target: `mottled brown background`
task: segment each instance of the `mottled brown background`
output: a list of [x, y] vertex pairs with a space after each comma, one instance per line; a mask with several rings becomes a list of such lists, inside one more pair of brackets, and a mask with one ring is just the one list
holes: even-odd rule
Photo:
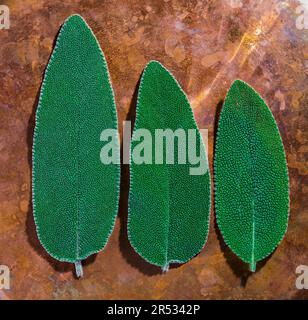
[[[243, 5], [235, 9], [232, 0], [203, 1], [181, 0], [150, 1], [146, 0], [100, 1], [59, 0], [47, 1], [21, 0], [17, 1], [0, 1], [10, 7], [11, 26], [9, 30], [0, 30], [0, 262], [11, 268], [11, 290], [0, 290], [0, 298], [5, 299], [203, 299], [280, 299], [308, 298], [307, 291], [295, 289], [296, 267], [301, 264], [308, 265], [307, 168], [307, 146], [308, 60], [308, 30], [296, 29], [298, 1], [243, 0]], [[72, 265], [58, 262], [46, 254], [37, 239], [33, 222], [31, 202], [31, 147], [37, 96], [45, 67], [52, 50], [54, 39], [63, 21], [73, 12], [83, 15], [95, 33], [105, 53], [114, 86], [121, 131], [123, 120], [134, 116], [133, 96], [136, 84], [147, 61], [157, 59], [173, 72], [190, 99], [199, 127], [209, 129], [209, 158], [212, 169], [215, 125], [219, 108], [232, 81], [237, 78], [245, 80], [262, 94], [275, 116], [286, 148], [290, 177], [291, 207], [289, 228], [285, 238], [271, 257], [259, 265], [256, 274], [249, 275], [245, 265], [224, 245], [215, 225], [212, 211], [210, 234], [207, 244], [199, 255], [184, 265], [173, 268], [165, 275], [134, 253], [127, 240], [126, 229], [128, 180], [127, 167], [123, 168], [120, 211], [114, 231], [104, 251], [87, 260], [84, 270], [85, 276], [81, 281], [74, 278]]]

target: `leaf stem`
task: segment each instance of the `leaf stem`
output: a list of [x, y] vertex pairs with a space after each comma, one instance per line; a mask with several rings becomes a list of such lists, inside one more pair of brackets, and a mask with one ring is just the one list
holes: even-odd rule
[[79, 260], [75, 262], [75, 268], [76, 276], [79, 278], [83, 277], [83, 270], [82, 265], [80, 260]]
[[162, 268], [163, 273], [167, 272], [169, 269], [169, 264], [167, 261], [166, 263]]
[[251, 262], [250, 265], [250, 270], [251, 272], [255, 272], [256, 270], [256, 262]]

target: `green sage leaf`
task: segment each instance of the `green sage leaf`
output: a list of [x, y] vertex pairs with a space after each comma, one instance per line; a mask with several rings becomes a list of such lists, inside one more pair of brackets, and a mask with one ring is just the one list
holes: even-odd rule
[[[80, 261], [97, 252], [104, 247], [113, 228], [118, 208], [120, 169], [119, 163], [104, 165], [99, 156], [104, 143], [100, 139], [103, 129], [112, 129], [117, 133], [117, 118], [113, 92], [104, 55], [94, 35], [82, 17], [74, 15], [67, 19], [61, 29], [44, 77], [37, 109], [33, 148], [33, 201], [35, 222], [40, 241], [48, 253], [58, 260], [76, 263], [76, 270], [80, 270]], [[119, 144], [117, 140], [114, 147], [115, 157], [119, 159]]]
[[[131, 145], [131, 155], [128, 230], [129, 238], [134, 249], [146, 260], [167, 270], [170, 263], [183, 263], [189, 260], [199, 252], [204, 245], [208, 235], [210, 210], [210, 177], [205, 148], [194, 118], [193, 113], [187, 98], [174, 77], [158, 62], [152, 61], [146, 67], [142, 76], [139, 89], [135, 125]], [[164, 139], [163, 150], [158, 137], [163, 133], [174, 133], [174, 148]], [[194, 153], [200, 156], [200, 164], [194, 166], [189, 159]], [[189, 143], [189, 133], [195, 133], [195, 143]]]
[[252, 271], [256, 270], [256, 263], [269, 255], [278, 246], [286, 231], [288, 222], [289, 200], [288, 176], [286, 159], [281, 137], [274, 118], [270, 110], [260, 96], [248, 85], [242, 81], [237, 80], [233, 84], [228, 93], [220, 116], [215, 151], [215, 202], [217, 222], [226, 243], [244, 262], [249, 263]]

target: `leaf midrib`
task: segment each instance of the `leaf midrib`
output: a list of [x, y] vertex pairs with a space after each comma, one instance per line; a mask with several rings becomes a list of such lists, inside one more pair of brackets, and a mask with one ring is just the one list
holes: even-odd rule
[[[251, 259], [251, 265], [252, 267], [255, 263], [255, 193], [256, 185], [254, 171], [254, 167], [255, 163], [253, 155], [252, 146], [253, 146], [252, 139], [253, 133], [250, 126], [249, 127], [248, 123], [244, 108], [243, 107], [243, 111], [245, 122], [246, 131], [248, 132], [247, 136], [249, 153], [250, 170], [252, 183], [252, 201], [251, 199], [252, 205], [252, 238]], [[237, 96], [240, 97], [241, 95], [239, 88], [238, 91]], [[243, 105], [242, 101], [240, 101], [236, 103], [242, 105]]]
[[254, 171], [255, 163], [253, 154], [254, 154], [252, 146], [253, 146], [252, 138], [253, 136], [253, 131], [251, 127], [252, 126], [249, 126], [247, 118], [244, 109], [243, 112], [245, 116], [245, 126], [248, 133], [247, 135], [249, 154], [248, 156], [250, 164], [250, 171], [252, 183], [252, 201], [251, 199], [252, 207], [252, 239], [251, 256], [251, 260], [250, 262], [252, 266], [255, 264], [255, 195], [256, 185]]
[[[81, 192], [80, 185], [80, 149], [80, 122], [81, 116], [80, 118], [81, 109], [84, 104], [85, 99], [84, 98], [85, 94], [84, 96], [82, 93], [80, 95], [80, 90], [77, 91], [79, 104], [78, 106], [77, 115], [76, 135], [77, 157], [76, 161], [77, 173], [77, 180], [76, 185], [77, 183], [76, 206], [76, 257], [77, 261], [80, 260], [80, 190]], [[82, 58], [80, 54], [81, 50], [78, 50], [76, 60], [76, 64], [78, 64], [79, 65], [78, 70], [82, 70], [82, 72], [84, 72]], [[84, 88], [82, 83], [78, 81], [78, 87]], [[78, 42], [79, 45], [82, 42]]]

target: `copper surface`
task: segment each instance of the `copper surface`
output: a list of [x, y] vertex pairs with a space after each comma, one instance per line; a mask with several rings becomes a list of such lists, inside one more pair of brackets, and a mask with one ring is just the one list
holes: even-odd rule
[[[103, 1], [85, 0], [1, 1], [10, 7], [10, 30], [0, 29], [0, 264], [9, 266], [11, 273], [11, 289], [0, 291], [0, 299], [242, 299], [283, 299], [308, 298], [307, 290], [298, 290], [295, 285], [297, 265], [308, 265], [307, 163], [308, 47], [308, 30], [296, 27], [298, 1], [240, 0], [195, 1], [173, 0], [149, 1], [145, 0]], [[66, 18], [73, 13], [80, 13], [92, 28], [106, 56], [114, 88], [121, 134], [123, 120], [133, 118], [135, 105], [134, 91], [145, 64], [153, 58], [162, 62], [176, 77], [190, 99], [199, 127], [209, 129], [209, 159], [212, 173], [214, 133], [221, 104], [232, 81], [239, 78], [249, 83], [262, 95], [276, 118], [286, 150], [290, 176], [291, 206], [289, 227], [285, 238], [271, 257], [258, 264], [257, 273], [249, 274], [247, 267], [226, 247], [216, 226], [212, 209], [210, 233], [207, 244], [199, 255], [186, 264], [174, 267], [164, 274], [138, 256], [129, 245], [126, 228], [128, 184], [128, 167], [124, 166], [122, 172], [120, 211], [113, 234], [104, 250], [86, 261], [84, 268], [84, 279], [75, 279], [72, 265], [56, 261], [46, 253], [37, 238], [33, 221], [31, 199], [31, 152], [35, 113], [40, 85], [58, 30]]]

